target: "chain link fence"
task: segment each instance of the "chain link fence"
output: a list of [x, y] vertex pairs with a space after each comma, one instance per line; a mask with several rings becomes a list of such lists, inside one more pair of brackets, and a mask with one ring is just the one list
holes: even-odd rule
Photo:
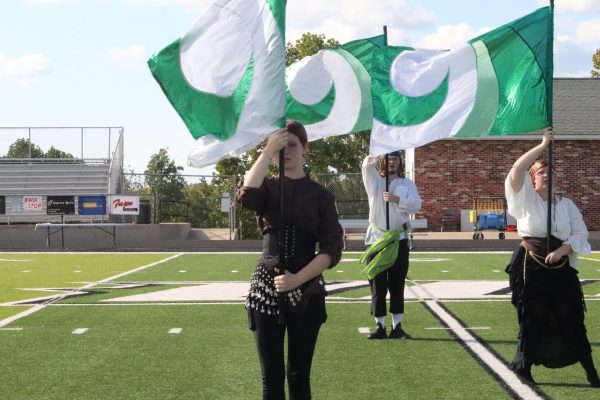
[[[189, 222], [192, 228], [228, 228], [239, 239], [248, 239], [259, 238], [254, 213], [235, 205], [234, 192], [240, 177], [219, 175], [168, 175], [125, 173], [122, 178], [122, 194], [135, 195], [140, 196], [140, 206], [146, 215], [145, 222], [162, 223]], [[368, 215], [368, 203], [360, 172], [349, 174], [315, 174], [310, 177], [331, 191], [336, 199], [340, 219], [366, 219]]]

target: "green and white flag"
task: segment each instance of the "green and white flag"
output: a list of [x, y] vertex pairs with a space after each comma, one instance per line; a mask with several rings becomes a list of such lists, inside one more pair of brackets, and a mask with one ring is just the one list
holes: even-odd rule
[[551, 125], [552, 91], [552, 8], [546, 7], [476, 38], [453, 50], [417, 50], [407, 47], [384, 46], [384, 36], [354, 41], [334, 48], [323, 50], [286, 68], [287, 86], [287, 117], [299, 120], [305, 124], [310, 140], [372, 129], [370, 155], [379, 155], [393, 151], [421, 146], [432, 141], [453, 137], [474, 137], [516, 134], [538, 130]]
[[322, 50], [293, 64], [286, 69], [287, 95], [286, 110], [287, 118], [301, 121], [306, 127], [309, 140], [315, 140], [348, 133], [363, 131], [371, 129], [373, 116], [371, 96], [371, 61], [375, 53], [384, 46], [385, 39], [383, 35], [372, 38], [357, 40], [332, 48]]
[[189, 166], [201, 167], [215, 163], [224, 157], [238, 155], [260, 143], [269, 133], [283, 125], [285, 112], [285, 0], [217, 0], [198, 19], [181, 38], [175, 41], [148, 60], [149, 68], [170, 102], [183, 120], [193, 137], [198, 139], [198, 147], [189, 154], [188, 161]]
[[416, 50], [404, 47], [384, 47], [374, 55], [371, 66], [373, 117], [370, 150], [371, 155], [381, 155], [391, 151], [417, 147], [439, 139], [454, 137], [478, 137], [492, 135], [508, 135], [535, 131], [551, 125], [553, 64], [552, 51], [553, 33], [552, 8], [546, 7], [476, 38], [452, 51]]

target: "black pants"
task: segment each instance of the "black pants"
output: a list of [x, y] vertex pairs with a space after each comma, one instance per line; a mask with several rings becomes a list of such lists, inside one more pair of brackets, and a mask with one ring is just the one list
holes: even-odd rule
[[284, 385], [285, 381], [284, 350], [284, 341], [286, 329], [288, 336], [288, 348], [287, 375], [290, 400], [311, 400], [310, 373], [313, 356], [320, 327], [326, 318], [324, 295], [314, 295], [305, 312], [286, 312], [284, 324], [279, 323], [278, 316], [264, 314], [252, 309], [249, 310], [250, 328], [253, 332], [256, 340], [261, 366], [264, 400], [281, 400], [285, 399]]
[[[375, 317], [382, 317], [387, 314], [386, 307], [386, 298], [388, 290], [390, 294], [390, 313], [396, 314], [404, 312], [404, 297], [405, 281], [409, 266], [409, 255], [408, 240], [404, 239], [399, 242], [399, 248], [398, 255], [394, 263], [391, 267], [375, 276], [375, 278], [369, 281], [371, 292], [371, 314]], [[366, 261], [370, 262], [374, 255]]]

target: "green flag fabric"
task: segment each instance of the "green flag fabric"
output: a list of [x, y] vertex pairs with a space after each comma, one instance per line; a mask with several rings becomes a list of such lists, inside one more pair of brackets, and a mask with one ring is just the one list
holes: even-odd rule
[[[372, 67], [374, 115], [370, 151], [372, 155], [380, 155], [391, 151], [420, 146], [435, 140], [451, 137], [476, 137], [525, 133], [551, 126], [552, 74], [552, 8], [546, 7], [476, 38], [452, 51], [389, 49], [375, 57]], [[397, 111], [399, 106], [403, 109], [394, 116], [392, 110]]]
[[386, 231], [377, 241], [367, 248], [358, 261], [363, 264], [367, 263], [367, 258], [372, 255], [376, 256], [365, 266], [361, 272], [361, 274], [369, 279], [373, 279], [375, 276], [389, 268], [393, 265], [397, 257], [399, 249], [399, 244], [400, 232], [394, 230]]
[[303, 58], [286, 69], [287, 96], [286, 101], [286, 118], [299, 120], [305, 125], [310, 141], [337, 135], [367, 130], [371, 129], [373, 115], [372, 110], [370, 68], [373, 55], [384, 46], [384, 35], [371, 38], [358, 40], [336, 47], [322, 50], [313, 56]]
[[421, 146], [432, 141], [453, 137], [474, 137], [517, 134], [539, 130], [551, 125], [552, 77], [553, 70], [552, 53], [552, 8], [545, 7], [476, 38], [453, 50], [418, 50], [408, 47], [385, 46], [383, 36], [354, 41], [335, 48], [323, 50], [314, 56], [306, 58], [287, 68], [287, 116], [305, 122], [310, 140], [371, 129], [370, 154], [374, 156], [398, 150]]
[[170, 102], [182, 119], [193, 137], [198, 139], [198, 147], [190, 153], [188, 160], [190, 166], [200, 167], [213, 164], [225, 156], [238, 155], [260, 143], [274, 129], [283, 126], [285, 109], [285, 0], [216, 0], [195, 22], [182, 37], [169, 45], [148, 60], [149, 68]]
[[356, 40], [307, 57], [285, 68], [285, 0], [216, 0], [183, 36], [150, 58], [148, 62], [151, 72], [199, 145], [189, 156], [187, 164], [197, 167], [213, 164], [224, 157], [238, 155], [260, 143], [270, 132], [283, 125], [285, 119], [297, 119], [306, 125], [309, 141], [371, 129], [370, 155], [375, 156], [398, 150], [421, 146], [430, 142], [451, 137], [475, 137], [518, 134], [539, 130], [551, 125], [553, 58], [553, 7], [545, 7], [469, 41], [453, 50], [417, 50], [409, 47], [387, 46], [384, 36]]

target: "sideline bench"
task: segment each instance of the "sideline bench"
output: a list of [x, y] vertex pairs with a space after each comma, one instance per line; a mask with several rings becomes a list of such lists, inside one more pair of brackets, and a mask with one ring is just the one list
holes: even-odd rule
[[[61, 232], [61, 244], [63, 249], [65, 248], [64, 243], [64, 228], [67, 227], [92, 227], [100, 230], [112, 236], [113, 242], [113, 247], [116, 251], [116, 226], [129, 225], [124, 223], [77, 223], [73, 224], [63, 223], [39, 223], [35, 225], [35, 231], [39, 228], [46, 228], [46, 248], [50, 248], [50, 236], [59, 232]], [[51, 228], [59, 228], [57, 229], [51, 232]]]
[[[347, 247], [347, 237], [352, 234], [358, 234], [364, 238], [367, 229], [369, 225], [368, 219], [340, 219], [339, 222], [343, 229], [343, 237], [344, 249], [348, 248]], [[426, 229], [428, 225], [427, 224], [427, 219], [423, 218], [417, 219], [410, 219], [411, 228], [409, 233], [410, 235], [410, 241], [412, 241], [414, 235], [413, 230], [416, 229]]]

